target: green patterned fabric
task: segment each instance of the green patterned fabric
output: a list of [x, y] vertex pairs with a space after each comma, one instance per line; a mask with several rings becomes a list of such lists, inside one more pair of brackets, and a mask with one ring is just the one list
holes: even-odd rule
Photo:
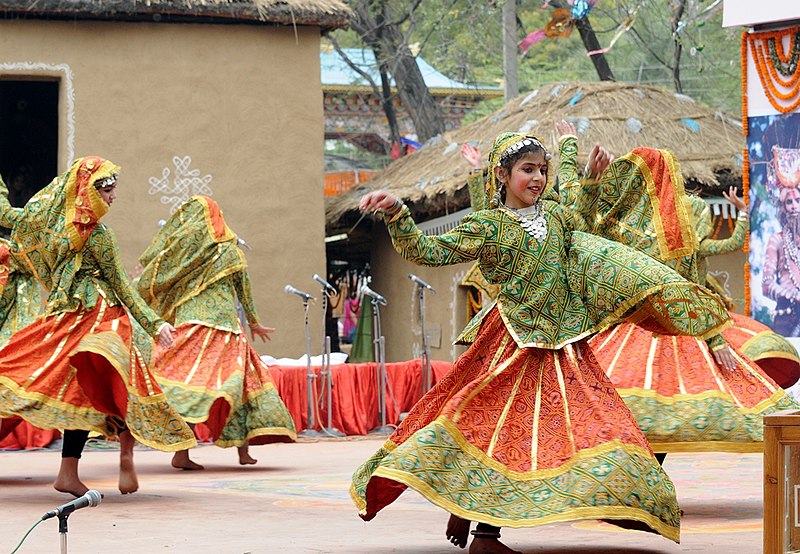
[[12, 263], [10, 255], [10, 243], [0, 238], [0, 347], [6, 344], [13, 334], [34, 321], [42, 311], [42, 303], [40, 287], [37, 281], [29, 274], [22, 271], [17, 265]]
[[238, 297], [244, 309], [248, 321], [252, 326], [258, 323], [245, 257], [238, 246], [236, 236], [224, 223], [221, 212], [215, 202], [203, 196], [196, 196], [181, 205], [158, 232], [140, 258], [143, 271], [137, 281], [137, 290], [149, 305], [175, 326], [195, 322], [222, 330], [239, 333], [241, 329], [234, 299]]
[[[15, 223], [11, 236], [13, 260], [24, 271], [34, 276], [48, 292], [45, 309], [46, 315], [93, 308], [102, 294], [110, 305], [124, 305], [150, 336], [156, 336], [164, 321], [151, 310], [133, 290], [120, 258], [118, 244], [112, 231], [98, 221], [109, 209], [93, 186], [95, 181], [117, 173], [120, 169], [112, 163], [98, 158], [80, 158], [65, 172], [32, 197]], [[89, 165], [93, 171], [89, 176], [85, 171]], [[0, 202], [0, 212], [8, 208]]]
[[23, 217], [24, 211], [22, 208], [12, 207], [8, 199], [9, 193], [6, 185], [0, 176], [0, 226], [11, 229]]
[[755, 361], [759, 361], [764, 358], [783, 358], [787, 360], [797, 361], [800, 357], [796, 348], [783, 336], [770, 330], [768, 331], [763, 331], [745, 343], [741, 349], [743, 354], [749, 359]]
[[[648, 192], [647, 182], [638, 165], [625, 157], [617, 158], [603, 174], [600, 181], [583, 180], [579, 178], [577, 162], [577, 138], [568, 135], [560, 142], [559, 187], [560, 203], [573, 212], [576, 229], [617, 241], [649, 255], [674, 269], [690, 281], [698, 283], [698, 270], [695, 244], [688, 245], [683, 256], [663, 253], [654, 224], [654, 213], [652, 199]], [[683, 209], [688, 217], [688, 206]], [[679, 191], [683, 190], [681, 180]]]
[[[361, 466], [353, 476], [350, 495], [359, 506], [367, 494], [366, 488], [372, 477], [383, 477], [408, 485], [436, 504], [451, 512], [497, 526], [520, 527], [584, 518], [629, 519], [645, 522], [669, 538], [676, 540], [681, 518], [676, 505], [673, 501], [675, 493], [672, 483], [661, 478], [653, 464], [651, 454], [643, 449], [633, 450], [613, 442], [587, 452], [575, 461], [560, 468], [522, 473], [510, 472], [470, 445], [446, 419], [437, 419], [397, 446], [388, 443]], [[636, 507], [632, 507], [632, 495], [637, 495]]]
[[749, 232], [749, 220], [737, 218], [732, 235], [725, 239], [712, 239], [713, 225], [710, 207], [702, 198], [690, 195], [688, 197], [691, 207], [699, 240], [698, 259], [698, 276], [702, 285], [705, 281], [708, 273], [708, 263], [707, 258], [711, 256], [730, 253], [740, 250], [744, 246], [746, 238]]
[[191, 388], [182, 383], [177, 383], [159, 377], [159, 383], [172, 404], [176, 407], [188, 423], [201, 423], [207, 420], [213, 403], [221, 399], [226, 400], [232, 407], [219, 437], [214, 440], [215, 444], [222, 447], [243, 446], [256, 437], [266, 435], [289, 436], [293, 441], [295, 428], [294, 421], [271, 382], [262, 391], [249, 391], [246, 398], [242, 401], [244, 386], [243, 375], [237, 371], [213, 390], [198, 391], [196, 387]]
[[470, 203], [472, 211], [480, 211], [489, 207], [486, 195], [486, 188], [484, 175], [482, 174], [471, 174], [467, 180], [467, 186], [470, 198]]
[[[772, 413], [783, 410], [797, 410], [797, 405], [788, 394], [781, 390], [775, 394], [775, 399], [766, 399], [762, 404], [775, 403], [764, 409], [745, 412], [734, 402], [733, 398], [705, 397], [701, 396], [683, 399], [679, 402], [664, 402], [650, 396], [640, 389], [619, 390], [619, 392], [650, 443], [711, 443], [710, 447], [719, 442], [740, 443], [744, 446], [749, 443], [763, 443], [763, 417]], [[757, 451], [763, 448], [763, 444], [756, 444]]]
[[[515, 213], [505, 208], [481, 211], [467, 215], [461, 224], [446, 234], [430, 237], [418, 230], [406, 206], [387, 223], [395, 249], [407, 260], [426, 266], [441, 266], [478, 260], [483, 274], [490, 283], [501, 285], [497, 304], [510, 332], [520, 347], [529, 346], [556, 349], [609, 326], [636, 308], [644, 308], [664, 326], [664, 332], [709, 336], [717, 333], [730, 321], [724, 308], [717, 298], [646, 255], [617, 243], [582, 233], [572, 233], [573, 218], [555, 201], [541, 200], [548, 222], [548, 233], [545, 240], [539, 242], [523, 230]], [[462, 344], [471, 342], [486, 312], [482, 311], [469, 324], [457, 341]]]

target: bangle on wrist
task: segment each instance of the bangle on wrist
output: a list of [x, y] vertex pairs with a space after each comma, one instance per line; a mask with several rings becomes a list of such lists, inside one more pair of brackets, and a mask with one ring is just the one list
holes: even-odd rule
[[470, 170], [470, 174], [474, 175], [479, 174], [483, 174], [483, 168], [481, 167], [479, 168], [471, 168]]
[[392, 207], [387, 210], [386, 211], [388, 215], [393, 216], [400, 212], [404, 205], [403, 201], [398, 198], [398, 200], [397, 198], [392, 206]]
[[742, 210], [738, 212], [737, 219], [741, 220], [745, 220], [749, 218], [749, 215], [747, 211], [746, 210]]

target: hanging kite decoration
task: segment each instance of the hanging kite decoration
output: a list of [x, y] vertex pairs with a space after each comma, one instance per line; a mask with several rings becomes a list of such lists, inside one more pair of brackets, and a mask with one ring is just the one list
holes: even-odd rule
[[[553, 14], [549, 22], [546, 24], [544, 29], [534, 31], [525, 37], [518, 45], [523, 55], [535, 44], [546, 38], [565, 38], [570, 35], [577, 22], [587, 17], [591, 10], [598, 0], [567, 0], [572, 9], [559, 8], [554, 10]], [[546, 2], [543, 8], [549, 6]]]

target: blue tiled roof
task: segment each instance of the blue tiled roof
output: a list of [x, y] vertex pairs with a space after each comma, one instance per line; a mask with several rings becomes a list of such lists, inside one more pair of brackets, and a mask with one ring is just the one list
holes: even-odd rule
[[[348, 65], [337, 51], [320, 51], [321, 71], [321, 81], [323, 86], [371, 86], [368, 82]], [[500, 87], [471, 85], [463, 83], [450, 79], [436, 70], [417, 55], [416, 60], [428, 88], [433, 89], [488, 90], [499, 90]], [[343, 50], [349, 59], [372, 78], [376, 83], [380, 83], [380, 77], [373, 51], [368, 49], [347, 48]], [[395, 84], [392, 77], [391, 84]]]

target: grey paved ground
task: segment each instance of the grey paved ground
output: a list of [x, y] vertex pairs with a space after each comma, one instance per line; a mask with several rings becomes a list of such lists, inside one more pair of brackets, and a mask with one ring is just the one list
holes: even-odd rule
[[[380, 439], [357, 439], [270, 445], [250, 449], [260, 464], [244, 468], [237, 465], [235, 450], [201, 446], [192, 455], [208, 469], [202, 472], [180, 472], [169, 467], [170, 455], [145, 449], [136, 452], [141, 489], [135, 495], [123, 496], [116, 490], [116, 451], [89, 451], [82, 460], [82, 478], [91, 487], [103, 491], [106, 497], [98, 507], [82, 509], [70, 516], [69, 553], [91, 553], [351, 553], [456, 554], [463, 551], [447, 544], [443, 534], [448, 515], [410, 491], [368, 523], [361, 522], [348, 495], [349, 479], [354, 468], [380, 446]], [[543, 554], [744, 553], [761, 552], [761, 456], [724, 454], [670, 455], [665, 466], [676, 484], [684, 513], [681, 546], [654, 535], [622, 530], [594, 521], [503, 531], [503, 540], [522, 552]], [[59, 462], [59, 452], [47, 450], [30, 452], [0, 452], [0, 554], [9, 553], [32, 524], [48, 510], [70, 500], [50, 487]], [[19, 553], [47, 553], [60, 551], [56, 519], [38, 525]]]

